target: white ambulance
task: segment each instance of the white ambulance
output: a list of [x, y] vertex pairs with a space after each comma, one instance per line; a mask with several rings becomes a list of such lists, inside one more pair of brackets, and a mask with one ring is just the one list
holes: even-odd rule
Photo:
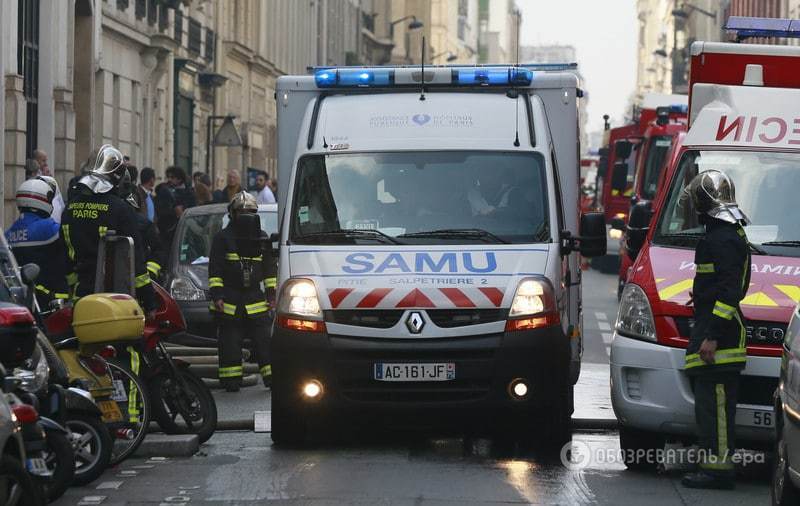
[[391, 413], [393, 422], [428, 426], [468, 420], [522, 437], [543, 436], [552, 444], [569, 439], [573, 384], [577, 381], [582, 350], [579, 253], [588, 256], [605, 253], [605, 232], [602, 214], [579, 216], [579, 159], [577, 102], [580, 91], [568, 65], [560, 72], [554, 67], [424, 67], [320, 68], [305, 76], [285, 76], [277, 84], [280, 245], [278, 308], [272, 340], [272, 439], [277, 443], [297, 443], [348, 415], [355, 421]]

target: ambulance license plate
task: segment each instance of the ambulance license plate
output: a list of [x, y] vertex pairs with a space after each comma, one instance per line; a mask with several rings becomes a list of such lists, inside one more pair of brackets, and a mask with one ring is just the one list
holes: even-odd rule
[[763, 428], [773, 428], [775, 425], [775, 415], [772, 409], [763, 406], [751, 405], [738, 405], [736, 413], [736, 425]]
[[455, 379], [455, 363], [374, 363], [374, 379], [378, 381], [401, 382], [418, 382], [449, 381]]
[[105, 401], [98, 401], [97, 405], [102, 414], [102, 421], [105, 423], [121, 422], [123, 419], [122, 413], [116, 401], [112, 400], [107, 400]]

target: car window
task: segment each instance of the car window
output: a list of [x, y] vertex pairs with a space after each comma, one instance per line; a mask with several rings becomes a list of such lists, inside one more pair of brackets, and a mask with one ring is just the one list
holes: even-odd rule
[[[203, 214], [187, 216], [183, 221], [178, 233], [179, 263], [183, 265], [198, 264], [208, 264], [208, 257], [214, 235], [227, 225], [229, 221], [227, 212], [213, 214]], [[277, 233], [277, 212], [260, 211], [259, 213], [262, 229], [268, 234]]]

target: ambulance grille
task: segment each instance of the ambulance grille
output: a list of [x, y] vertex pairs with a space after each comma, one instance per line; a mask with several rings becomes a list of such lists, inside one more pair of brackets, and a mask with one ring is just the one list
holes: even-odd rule
[[384, 329], [393, 327], [398, 323], [405, 310], [332, 310], [324, 312], [325, 321], [338, 324], [374, 328], [380, 328]]
[[507, 316], [507, 310], [499, 309], [439, 309], [435, 310], [428, 310], [426, 311], [432, 322], [439, 327], [444, 328], [450, 328], [495, 322], [505, 320]]

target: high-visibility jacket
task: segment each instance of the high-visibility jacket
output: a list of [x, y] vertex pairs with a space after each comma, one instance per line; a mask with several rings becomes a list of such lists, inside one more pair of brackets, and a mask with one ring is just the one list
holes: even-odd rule
[[64, 243], [59, 234], [59, 224], [55, 222], [53, 218], [40, 216], [33, 212], [23, 212], [5, 233], [9, 246], [13, 252], [20, 267], [31, 262], [40, 266], [40, 273], [36, 281], [36, 290], [40, 302], [57, 298], [68, 298], [66, 248]]
[[[225, 306], [220, 316], [256, 318], [266, 317], [269, 307], [267, 301], [267, 290], [275, 288], [276, 278], [276, 263], [269, 253], [269, 248], [249, 254], [242, 253], [237, 245], [232, 223], [215, 235], [211, 246], [209, 262], [209, 288], [211, 301], [210, 310], [220, 314], [213, 302], [222, 299]], [[260, 236], [266, 241], [269, 237], [262, 231]]]
[[146, 265], [146, 255], [136, 222], [136, 210], [112, 192], [102, 193], [95, 193], [82, 183], [78, 183], [73, 191], [73, 195], [62, 215], [61, 235], [67, 247], [68, 256], [74, 275], [77, 279], [76, 296], [82, 296], [93, 293], [95, 283], [98, 248], [101, 238], [111, 229], [119, 236], [133, 237], [134, 247], [135, 285], [137, 297], [147, 311], [156, 308], [155, 294]]
[[[695, 253], [696, 274], [693, 285], [693, 300], [695, 315], [695, 322], [686, 352], [685, 363], [686, 372], [700, 372], [711, 368], [715, 370], [730, 369], [738, 370], [746, 367], [746, 339], [744, 320], [739, 304], [746, 294], [750, 282], [751, 264], [749, 246], [745, 232], [741, 226], [727, 223], [716, 219], [709, 219], [704, 238], [700, 240]], [[717, 347], [714, 364], [706, 364], [700, 357], [698, 351], [704, 339], [717, 341]]]

